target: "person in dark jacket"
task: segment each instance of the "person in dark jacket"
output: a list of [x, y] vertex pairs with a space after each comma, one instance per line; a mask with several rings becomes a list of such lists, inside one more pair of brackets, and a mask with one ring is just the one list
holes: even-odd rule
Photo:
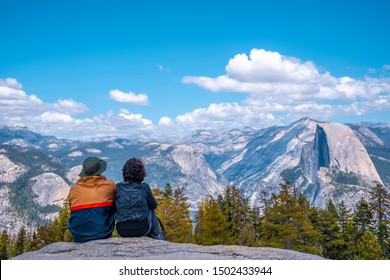
[[122, 170], [123, 176], [123, 182], [118, 183], [116, 186], [117, 190], [115, 204], [115, 210], [116, 228], [119, 235], [123, 237], [132, 237], [149, 236], [156, 239], [164, 239], [159, 228], [158, 221], [155, 211], [157, 203], [148, 184], [143, 182], [146, 175], [146, 171], [144, 165], [140, 159], [130, 158], [125, 164]]
[[114, 204], [116, 188], [114, 182], [101, 175], [106, 169], [106, 162], [96, 157], [89, 157], [83, 161], [83, 168], [80, 174], [80, 178], [75, 185], [70, 189], [68, 197], [71, 212], [68, 227], [73, 237], [75, 242], [84, 242], [97, 239], [110, 238], [115, 226], [114, 211]]

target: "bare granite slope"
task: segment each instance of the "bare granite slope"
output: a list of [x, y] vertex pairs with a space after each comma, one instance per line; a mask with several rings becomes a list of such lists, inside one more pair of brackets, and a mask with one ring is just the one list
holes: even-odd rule
[[156, 240], [146, 237], [141, 238], [113, 238], [102, 240], [91, 241], [86, 243], [69, 243], [61, 242], [52, 244], [45, 247], [38, 251], [25, 253], [14, 258], [14, 260], [122, 260], [126, 259], [175, 260], [224, 260], [235, 259], [239, 260], [252, 259], [280, 260], [313, 260], [324, 259], [318, 256], [287, 250], [272, 248], [253, 248], [241, 246], [228, 246], [224, 245], [206, 246], [201, 246], [193, 244], [182, 244]]

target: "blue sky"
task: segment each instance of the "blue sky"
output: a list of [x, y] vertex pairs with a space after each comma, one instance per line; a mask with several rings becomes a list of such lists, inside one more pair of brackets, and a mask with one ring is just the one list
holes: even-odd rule
[[377, 122], [389, 122], [390, 96], [390, 1], [359, 1], [162, 1], [15, 1], [0, 1], [0, 24], [2, 28], [0, 46], [0, 125], [24, 125], [38, 132], [64, 137], [123, 136], [140, 133], [185, 134], [199, 128], [241, 127], [247, 125], [260, 128], [272, 125], [288, 124], [301, 117], [308, 116], [318, 120], [344, 122], [372, 121]]

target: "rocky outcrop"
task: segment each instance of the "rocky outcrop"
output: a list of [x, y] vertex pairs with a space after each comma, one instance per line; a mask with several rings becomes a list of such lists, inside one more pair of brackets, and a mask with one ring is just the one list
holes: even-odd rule
[[201, 246], [193, 244], [181, 244], [151, 239], [146, 237], [140, 238], [114, 238], [92, 241], [85, 243], [61, 242], [52, 244], [45, 247], [38, 251], [26, 253], [13, 258], [17, 260], [121, 260], [125, 259], [176, 260], [224, 260], [231, 259], [244, 260], [248, 259], [287, 260], [292, 259], [296, 260], [323, 259], [318, 256], [287, 250], [272, 248], [253, 248], [241, 246], [229, 246], [223, 245], [205, 246]]

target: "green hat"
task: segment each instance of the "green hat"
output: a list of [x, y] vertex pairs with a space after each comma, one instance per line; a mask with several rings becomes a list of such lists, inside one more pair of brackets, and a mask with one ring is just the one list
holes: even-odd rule
[[105, 161], [100, 159], [96, 157], [89, 157], [83, 161], [83, 168], [80, 174], [79, 175], [80, 177], [93, 176], [99, 175], [103, 173], [106, 169], [107, 165]]

